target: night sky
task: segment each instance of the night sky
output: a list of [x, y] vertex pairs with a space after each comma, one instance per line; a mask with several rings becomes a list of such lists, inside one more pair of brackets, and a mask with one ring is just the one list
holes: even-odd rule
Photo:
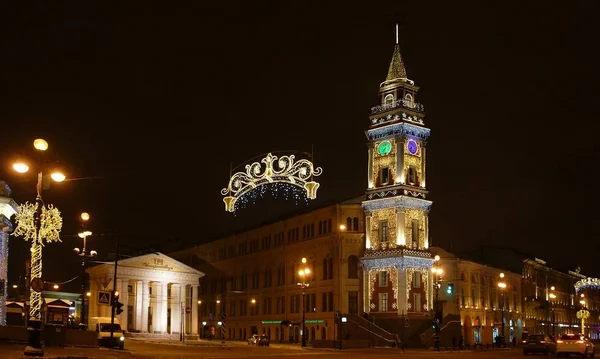
[[[598, 267], [593, 267], [598, 240], [596, 168], [599, 159], [598, 118], [588, 109], [599, 93], [592, 78], [596, 42], [591, 9], [550, 7], [549, 2], [523, 2], [493, 6], [485, 2], [370, 1], [357, 8], [340, 1], [233, 2], [76, 2], [0, 5], [0, 105], [2, 176], [12, 187], [15, 201], [35, 200], [33, 175], [17, 176], [10, 170], [12, 156], [31, 152], [33, 138], [44, 137], [50, 144], [47, 161], [59, 161], [70, 178], [95, 177], [53, 185], [44, 195], [45, 201], [57, 205], [64, 217], [63, 243], [48, 245], [44, 255], [45, 280], [63, 281], [73, 277], [78, 264], [71, 249], [82, 244], [76, 236], [80, 211], [91, 213], [90, 229], [99, 236], [90, 237], [88, 249], [97, 249], [105, 260], [118, 239], [131, 246], [163, 248], [182, 243], [202, 243], [224, 233], [258, 224], [307, 205], [265, 199], [234, 216], [225, 212], [220, 191], [229, 181], [229, 168], [270, 151], [285, 150], [311, 151], [313, 145], [316, 164], [324, 168], [316, 204], [358, 196], [366, 191], [366, 131], [371, 106], [377, 105], [378, 85], [385, 79], [394, 44], [394, 22], [400, 22], [400, 47], [409, 77], [421, 88], [416, 100], [426, 106], [425, 124], [433, 130], [428, 146], [428, 188], [433, 202], [430, 224], [432, 243], [459, 252], [483, 244], [512, 246], [547, 260], [551, 266], [582, 267], [584, 274], [600, 275]], [[23, 274], [28, 244], [13, 237], [10, 249], [10, 281]]]

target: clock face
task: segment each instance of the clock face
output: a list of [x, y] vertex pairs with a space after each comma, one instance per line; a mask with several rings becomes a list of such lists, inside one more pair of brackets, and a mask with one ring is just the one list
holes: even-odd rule
[[416, 142], [413, 140], [409, 140], [407, 144], [407, 149], [410, 154], [416, 154], [418, 150], [418, 146]]
[[385, 141], [381, 143], [380, 143], [378, 147], [378, 151], [379, 155], [386, 155], [390, 153], [392, 148], [392, 146], [390, 142], [389, 141]]

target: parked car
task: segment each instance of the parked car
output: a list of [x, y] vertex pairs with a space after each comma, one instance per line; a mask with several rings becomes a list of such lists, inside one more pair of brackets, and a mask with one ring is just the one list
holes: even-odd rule
[[257, 344], [258, 338], [259, 338], [257, 334], [253, 334], [249, 339], [248, 337], [248, 345], [253, 345]]
[[543, 334], [532, 334], [527, 337], [523, 342], [523, 351], [524, 355], [540, 353], [549, 354], [554, 354], [556, 351], [556, 344], [554, 340], [547, 336]]
[[257, 342], [257, 346], [266, 346], [268, 347], [270, 343], [270, 340], [268, 336], [264, 335], [260, 336]]
[[590, 340], [583, 335], [579, 334], [563, 334], [556, 342], [556, 352], [557, 356], [567, 356], [570, 354], [575, 354], [580, 355], [584, 358], [588, 356], [593, 357], [595, 356], [594, 351], [594, 346]]

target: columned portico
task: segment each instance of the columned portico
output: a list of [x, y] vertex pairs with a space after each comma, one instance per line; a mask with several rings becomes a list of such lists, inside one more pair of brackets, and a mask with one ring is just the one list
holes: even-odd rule
[[[121, 314], [115, 316], [125, 331], [132, 332], [165, 334], [180, 334], [182, 327], [182, 319], [184, 333], [191, 337], [198, 337], [198, 306], [190, 303], [197, 303], [198, 283], [202, 273], [161, 253], [156, 253], [120, 260], [118, 264], [116, 289], [121, 293], [119, 300], [123, 305]], [[89, 317], [110, 316], [111, 311], [110, 306], [99, 300], [103, 294], [112, 292], [113, 288], [114, 263], [100, 265], [87, 270], [90, 275], [91, 286], [90, 311]], [[182, 318], [181, 314], [186, 312], [187, 307], [189, 312]]]

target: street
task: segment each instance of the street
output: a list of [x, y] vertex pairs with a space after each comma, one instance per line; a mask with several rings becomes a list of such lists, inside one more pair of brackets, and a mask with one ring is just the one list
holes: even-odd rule
[[[103, 359], [140, 358], [144, 359], [161, 358], [185, 359], [189, 358], [206, 359], [261, 358], [281, 358], [293, 356], [310, 356], [316, 359], [336, 358], [345, 359], [382, 358], [395, 358], [399, 357], [414, 358], [434, 358], [440, 356], [450, 358], [471, 359], [492, 359], [497, 358], [508, 359], [525, 357], [520, 349], [505, 350], [451, 351], [438, 352], [423, 350], [408, 350], [404, 353], [397, 349], [381, 348], [335, 351], [331, 350], [303, 349], [297, 346], [274, 344], [270, 347], [257, 347], [238, 342], [227, 343], [225, 347], [221, 347], [218, 343], [203, 343], [182, 345], [177, 342], [165, 343], [131, 340], [127, 344], [127, 349], [123, 351], [100, 348], [45, 348], [45, 358], [92, 358]], [[0, 358], [4, 359], [23, 358], [23, 344], [2, 344], [0, 346]]]

